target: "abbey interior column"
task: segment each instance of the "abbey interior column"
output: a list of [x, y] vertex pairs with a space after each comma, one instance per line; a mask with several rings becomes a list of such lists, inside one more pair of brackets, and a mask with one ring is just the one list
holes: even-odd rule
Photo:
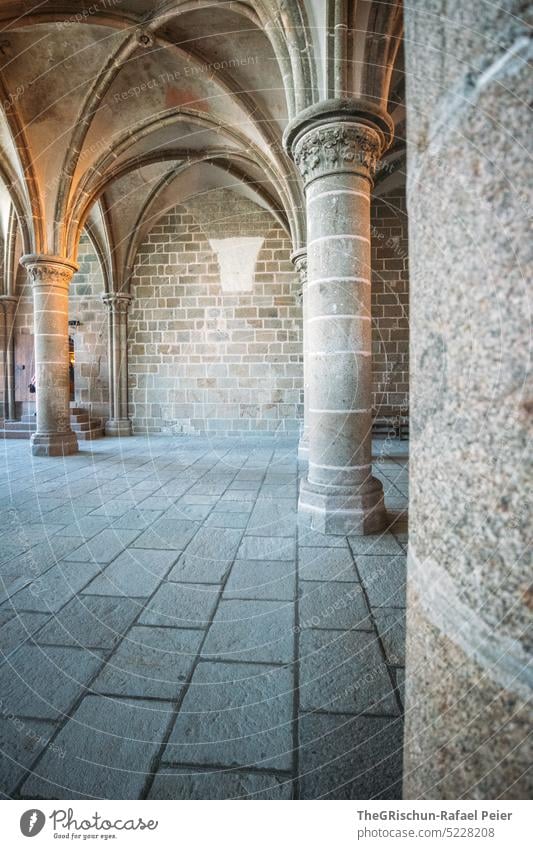
[[326, 533], [371, 533], [381, 530], [385, 519], [382, 484], [371, 475], [371, 400], [372, 378], [371, 338], [370, 207], [370, 193], [374, 168], [386, 144], [386, 133], [391, 129], [383, 116], [374, 122], [343, 110], [319, 111], [314, 107], [301, 114], [287, 130], [285, 141], [305, 182], [307, 225], [306, 344], [308, 392], [309, 465], [307, 478], [301, 484], [299, 510], [309, 515], [312, 527]]
[[298, 447], [298, 456], [299, 460], [308, 461], [309, 443], [309, 379], [308, 358], [306, 348], [306, 339], [307, 333], [306, 324], [307, 302], [306, 288], [307, 276], [307, 253], [305, 248], [293, 252], [291, 259], [295, 267], [298, 274], [301, 287], [302, 309], [302, 332], [303, 366], [304, 404], [304, 413], [303, 424]]
[[16, 420], [15, 396], [15, 343], [14, 328], [16, 308], [18, 300], [14, 295], [0, 295], [0, 302], [3, 308], [4, 320], [4, 347], [3, 358], [5, 371], [4, 390], [4, 416], [6, 421], [12, 421]]
[[70, 281], [77, 268], [75, 264], [61, 257], [45, 255], [24, 255], [19, 262], [27, 269], [32, 285], [34, 309], [36, 408], [37, 428], [31, 439], [33, 455], [58, 456], [76, 453], [78, 449], [77, 439], [70, 426], [70, 402], [68, 324], [68, 289]]
[[132, 425], [128, 415], [128, 368], [127, 345], [127, 321], [128, 311], [132, 296], [126, 293], [111, 293], [103, 296], [103, 300], [108, 310], [109, 377], [110, 407], [110, 417], [105, 426], [106, 435], [113, 436], [130, 436], [132, 432]]

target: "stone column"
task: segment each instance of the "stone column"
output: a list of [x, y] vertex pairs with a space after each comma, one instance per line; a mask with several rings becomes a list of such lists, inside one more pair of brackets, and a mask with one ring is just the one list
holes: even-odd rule
[[16, 421], [15, 394], [15, 317], [18, 300], [15, 296], [9, 295], [0, 295], [0, 301], [3, 307], [4, 319], [4, 347], [3, 358], [5, 371], [4, 386], [4, 416], [6, 421]]
[[530, 171], [530, 128], [524, 118], [524, 104], [530, 93], [531, 38], [522, 3], [485, 4], [481, 26], [478, 5], [455, 0], [437, 0], [426, 15], [417, 4], [405, 4], [406, 44], [409, 240], [411, 298], [411, 445], [407, 619], [406, 718], [404, 795], [410, 799], [527, 799], [532, 792], [530, 731], [533, 688], [531, 618], [533, 591], [531, 580], [531, 441], [533, 408], [529, 369], [531, 350], [531, 271], [530, 201], [522, 176]]
[[132, 436], [132, 423], [128, 416], [128, 359], [127, 336], [128, 329], [127, 322], [128, 311], [132, 296], [126, 293], [112, 293], [103, 295], [103, 300], [108, 310], [109, 391], [110, 397], [110, 417], [105, 426], [106, 435], [113, 436]]
[[309, 379], [308, 358], [306, 348], [306, 343], [307, 331], [306, 324], [307, 302], [306, 288], [307, 276], [307, 253], [305, 247], [292, 254], [291, 259], [298, 273], [301, 287], [302, 313], [302, 332], [303, 366], [304, 406], [304, 412], [303, 423], [298, 448], [298, 459], [307, 463], [309, 450]]
[[37, 428], [31, 439], [33, 455], [43, 456], [60, 456], [76, 453], [78, 449], [77, 439], [70, 426], [69, 348], [68, 343], [68, 289], [70, 281], [77, 268], [75, 264], [62, 257], [43, 255], [24, 255], [19, 262], [27, 269], [32, 284], [34, 308], [36, 402]]
[[309, 109], [306, 114], [289, 127], [286, 140], [305, 183], [307, 222], [306, 342], [308, 391], [309, 470], [300, 490], [299, 511], [309, 514], [312, 527], [322, 532], [363, 534], [380, 531], [385, 521], [382, 484], [371, 475], [372, 379], [371, 339], [370, 206], [373, 169], [386, 144], [386, 136], [380, 125], [337, 110], [319, 114]]

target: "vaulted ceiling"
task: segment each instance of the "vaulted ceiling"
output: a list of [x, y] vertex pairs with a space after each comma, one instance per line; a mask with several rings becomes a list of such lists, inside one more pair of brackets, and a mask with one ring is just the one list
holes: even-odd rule
[[[103, 261], [109, 286], [121, 287], [127, 278], [139, 241], [165, 209], [211, 188], [231, 187], [270, 211], [291, 235], [295, 247], [305, 243], [305, 218], [301, 182], [282, 144], [283, 129], [299, 111], [328, 97], [365, 99], [390, 112], [400, 128], [403, 117], [403, 70], [401, 52], [401, 15], [399, 3], [362, 0], [159, 0], [7, 1], [0, 5], [0, 181], [0, 204], [6, 196], [16, 212], [23, 250], [75, 258], [81, 230], [86, 226]], [[401, 160], [402, 146], [396, 141], [391, 153]]]

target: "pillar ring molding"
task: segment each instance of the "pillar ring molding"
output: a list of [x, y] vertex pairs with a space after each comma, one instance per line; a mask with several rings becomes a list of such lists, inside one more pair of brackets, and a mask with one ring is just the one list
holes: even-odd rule
[[18, 302], [19, 298], [14, 295], [4, 294], [0, 294], [0, 303], [2, 304], [15, 306]]
[[20, 259], [20, 264], [26, 268], [30, 277], [33, 286], [54, 286], [67, 289], [74, 273], [78, 271], [79, 266], [75, 263], [63, 257], [40, 254], [23, 255]]
[[298, 294], [299, 299], [301, 303], [303, 298], [303, 294], [307, 281], [307, 250], [305, 247], [297, 250], [291, 254], [290, 259], [298, 274], [301, 287]]

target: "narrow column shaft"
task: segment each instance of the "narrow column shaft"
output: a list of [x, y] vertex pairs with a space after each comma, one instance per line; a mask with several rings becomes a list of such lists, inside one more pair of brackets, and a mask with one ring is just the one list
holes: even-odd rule
[[110, 417], [106, 424], [106, 434], [114, 436], [129, 436], [132, 432], [132, 426], [128, 414], [128, 371], [127, 348], [127, 317], [131, 296], [126, 293], [114, 293], [104, 295], [103, 299], [108, 309], [108, 325], [109, 367]]
[[381, 529], [385, 519], [381, 483], [371, 476], [371, 401], [372, 379], [371, 341], [370, 203], [371, 175], [383, 144], [380, 132], [369, 126], [345, 119], [328, 122], [302, 131], [293, 146], [294, 158], [304, 178], [306, 191], [307, 227], [306, 343], [308, 364], [309, 471], [300, 492], [300, 511], [311, 514], [312, 527], [330, 533], [370, 533]]
[[70, 427], [70, 402], [68, 324], [68, 286], [77, 266], [63, 258], [44, 255], [28, 255], [21, 258], [21, 263], [27, 268], [32, 284], [34, 307], [35, 369], [37, 429], [32, 436], [32, 452], [37, 455], [54, 456], [74, 453], [78, 450], [77, 439]]
[[15, 395], [15, 335], [14, 331], [16, 308], [18, 302], [16, 297], [9, 295], [2, 295], [0, 298], [3, 308], [4, 314], [4, 358], [5, 375], [4, 384], [4, 415], [6, 420], [13, 422], [16, 418]]
[[308, 302], [306, 290], [307, 276], [307, 254], [305, 248], [297, 251], [290, 257], [298, 273], [301, 286], [302, 312], [302, 339], [303, 363], [304, 407], [304, 412], [303, 423], [298, 448], [298, 458], [302, 461], [307, 461], [308, 457], [309, 443], [309, 373], [307, 347], [307, 304]]

